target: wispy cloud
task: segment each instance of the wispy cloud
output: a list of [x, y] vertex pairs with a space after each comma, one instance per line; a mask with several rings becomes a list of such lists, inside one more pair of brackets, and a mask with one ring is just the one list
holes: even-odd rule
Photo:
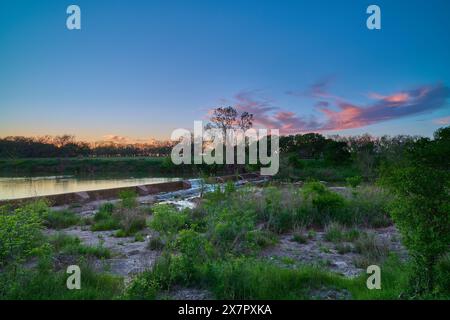
[[322, 127], [323, 130], [339, 130], [344, 129], [357, 128], [389, 120], [401, 118], [414, 115], [432, 112], [445, 106], [450, 95], [449, 88], [441, 84], [435, 85], [421, 86], [417, 88], [394, 93], [387, 96], [377, 95], [372, 95], [374, 102], [366, 106], [360, 106], [341, 101], [337, 101], [338, 112], [327, 108], [320, 109], [326, 115], [327, 120]]
[[[313, 116], [299, 115], [291, 111], [275, 106], [272, 100], [259, 97], [257, 92], [246, 91], [238, 93], [234, 98], [234, 107], [240, 111], [245, 111], [254, 114], [255, 124], [266, 128], [279, 129], [282, 134], [288, 134], [304, 132], [313, 132], [341, 130], [358, 128], [385, 121], [426, 113], [430, 113], [447, 105], [447, 100], [450, 96], [450, 91], [448, 87], [442, 84], [420, 86], [414, 89], [404, 90], [386, 95], [372, 92], [369, 96], [373, 101], [365, 106], [349, 102], [342, 98], [329, 93], [328, 88], [329, 80], [323, 80], [312, 85], [308, 90], [297, 93], [291, 91], [285, 92], [290, 95], [308, 95], [318, 100], [314, 106], [322, 115], [320, 121]], [[449, 123], [449, 118], [437, 119], [444, 124]]]
[[441, 125], [449, 125], [450, 123], [450, 116], [449, 116], [447, 117], [446, 117], [435, 119], [432, 121], [436, 124]]

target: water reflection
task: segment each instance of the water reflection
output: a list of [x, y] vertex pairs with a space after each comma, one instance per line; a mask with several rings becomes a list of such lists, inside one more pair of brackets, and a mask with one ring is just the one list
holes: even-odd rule
[[97, 190], [103, 189], [150, 184], [182, 180], [178, 178], [159, 177], [141, 178], [111, 179], [88, 179], [78, 178], [71, 176], [50, 176], [46, 177], [20, 178], [0, 178], [0, 200], [24, 198], [24, 197], [43, 196], [65, 193], [73, 192]]

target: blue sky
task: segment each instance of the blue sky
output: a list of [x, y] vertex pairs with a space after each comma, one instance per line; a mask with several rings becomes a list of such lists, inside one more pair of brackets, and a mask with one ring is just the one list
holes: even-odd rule
[[[431, 135], [434, 130], [450, 121], [450, 18], [450, 2], [445, 0], [419, 1], [288, 1], [253, 0], [107, 1], [41, 1], [1, 0], [0, 5], [0, 136], [13, 135], [75, 134], [79, 139], [100, 140], [118, 136], [130, 139], [168, 138], [172, 130], [179, 127], [192, 128], [194, 120], [206, 119], [208, 110], [217, 106], [230, 105], [255, 113], [256, 125], [279, 128], [285, 133], [319, 131], [328, 134], [412, 134]], [[371, 31], [366, 28], [366, 9], [369, 4], [379, 4], [382, 15], [382, 29]], [[66, 28], [66, 9], [72, 3], [81, 7], [82, 29], [70, 31]]]

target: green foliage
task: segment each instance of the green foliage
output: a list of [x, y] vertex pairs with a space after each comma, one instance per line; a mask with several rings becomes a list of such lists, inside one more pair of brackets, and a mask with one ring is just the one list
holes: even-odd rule
[[222, 254], [229, 252], [244, 250], [246, 245], [242, 241], [246, 239], [246, 234], [255, 228], [255, 222], [254, 213], [251, 211], [242, 211], [232, 208], [224, 209], [214, 212], [210, 219], [208, 219], [208, 236], [212, 243], [219, 251]]
[[131, 209], [136, 208], [138, 204], [137, 197], [138, 196], [136, 192], [132, 190], [124, 190], [119, 192], [119, 197], [121, 201], [121, 206], [124, 208]]
[[447, 255], [440, 259], [436, 266], [435, 270], [436, 274], [436, 284], [435, 293], [438, 294], [443, 294], [449, 297], [450, 297], [450, 254], [447, 254]]
[[364, 226], [377, 228], [390, 226], [392, 223], [388, 211], [389, 204], [392, 200], [392, 196], [385, 190], [371, 186], [358, 187], [358, 193], [354, 193], [352, 197], [347, 200], [348, 204], [347, 209], [355, 224], [363, 225]]
[[91, 256], [99, 258], [111, 258], [111, 252], [100, 244], [96, 246], [86, 246], [82, 244], [80, 239], [76, 237], [67, 235], [63, 233], [59, 233], [55, 235], [48, 238], [49, 242], [52, 246], [54, 251], [59, 254], [68, 255], [72, 255]]
[[153, 237], [149, 240], [148, 247], [151, 250], [162, 250], [164, 247], [164, 242], [160, 239], [162, 238], [157, 237]]
[[208, 265], [204, 274], [203, 278], [207, 285], [214, 293], [217, 299], [237, 299], [241, 300], [252, 299], [273, 300], [284, 299], [304, 299], [309, 298], [312, 290], [327, 286], [334, 287], [336, 283], [340, 284], [341, 280], [337, 277], [317, 269], [306, 267], [299, 269], [284, 269], [267, 262], [250, 258], [239, 258], [223, 261], [217, 261]]
[[436, 131], [434, 140], [421, 139], [414, 143], [405, 154], [404, 160], [399, 163], [391, 163], [383, 169], [382, 183], [396, 196], [390, 206], [391, 215], [402, 235], [403, 242], [408, 249], [415, 262], [415, 276], [411, 279], [414, 289], [417, 294], [428, 294], [434, 291], [436, 285], [435, 272], [436, 263], [449, 251], [450, 235], [450, 203], [449, 199], [450, 185], [450, 174], [448, 158], [450, 151], [450, 127]]
[[360, 254], [361, 256], [357, 257], [354, 262], [356, 266], [366, 269], [370, 265], [377, 264], [381, 264], [387, 257], [389, 253], [389, 248], [388, 244], [383, 241], [377, 239], [374, 234], [369, 233], [369, 234], [364, 233], [354, 242], [355, 248], [355, 252]]
[[331, 191], [319, 182], [312, 181], [313, 182], [306, 182], [302, 189], [302, 194], [304, 201], [303, 207], [299, 208], [298, 217], [299, 219], [303, 220], [306, 225], [310, 224], [314, 225], [323, 226], [332, 221], [336, 221], [346, 225], [353, 224], [352, 218], [348, 210], [348, 204], [345, 198], [339, 194]]
[[12, 210], [5, 207], [0, 207], [0, 267], [12, 262], [19, 262], [34, 254], [43, 244], [41, 231], [42, 227], [42, 216], [48, 214], [48, 208], [45, 202], [37, 202]]
[[64, 210], [62, 211], [50, 211], [43, 215], [44, 225], [49, 228], [58, 229], [63, 229], [75, 225], [79, 224], [81, 221], [81, 217], [72, 211], [68, 210]]
[[264, 197], [265, 201], [264, 208], [260, 217], [262, 220], [266, 221], [268, 229], [276, 233], [282, 233], [291, 230], [294, 226], [294, 213], [293, 206], [290, 206], [288, 203], [284, 202], [284, 195], [280, 189], [273, 186], [270, 186], [264, 189]]
[[229, 180], [225, 185], [225, 190], [224, 190], [226, 195], [228, 195], [236, 191], [236, 187], [233, 181]]
[[294, 167], [296, 169], [303, 169], [305, 166], [304, 162], [295, 154], [290, 154], [288, 158], [289, 164], [290, 165]]
[[120, 208], [115, 210], [112, 216], [113, 219], [119, 222], [120, 230], [124, 236], [128, 236], [133, 235], [137, 232], [143, 229], [146, 225], [146, 219], [145, 214], [143, 211], [136, 208], [132, 209], [128, 208]]
[[347, 185], [351, 187], [352, 188], [357, 188], [362, 182], [362, 177], [360, 176], [355, 176], [351, 177], [348, 177], [346, 180]]
[[301, 233], [295, 233], [292, 238], [291, 240], [301, 244], [304, 244], [308, 242], [308, 238], [306, 237]]
[[120, 222], [117, 218], [113, 216], [114, 209], [114, 205], [109, 203], [105, 203], [100, 207], [99, 211], [95, 214], [94, 219], [94, 223], [91, 227], [91, 231], [97, 231], [114, 230], [120, 228]]
[[145, 213], [141, 210], [137, 208], [131, 208], [128, 206], [121, 206], [116, 208], [111, 204], [107, 203], [102, 205], [94, 217], [95, 224], [90, 229], [94, 231], [115, 230], [120, 229], [116, 234], [117, 237], [126, 237], [132, 235], [141, 230], [146, 226], [146, 222]]
[[55, 272], [54, 270], [47, 268], [40, 268], [31, 270], [27, 268], [19, 268], [3, 270], [0, 274], [0, 300], [62, 300], [71, 299], [90, 300], [97, 299], [101, 300], [106, 299], [112, 299], [120, 295], [123, 289], [123, 280], [119, 277], [104, 273], [100, 273], [85, 264], [80, 265], [82, 276], [82, 290], [68, 290], [66, 285], [67, 275], [64, 270]]
[[334, 222], [326, 226], [325, 231], [325, 240], [332, 242], [350, 242], [354, 241], [360, 237], [360, 232], [356, 229], [352, 229], [348, 230], [344, 227], [338, 223]]
[[187, 218], [186, 214], [182, 212], [178, 212], [175, 208], [169, 205], [165, 204], [157, 204], [152, 208], [153, 214], [152, 219], [149, 224], [150, 228], [161, 233], [164, 237], [172, 238], [180, 230], [185, 226], [187, 222]]
[[347, 147], [347, 143], [342, 141], [338, 141], [328, 140], [328, 141], [324, 148], [323, 153], [324, 160], [329, 163], [334, 164], [340, 164], [340, 165], [344, 164], [349, 163], [351, 159], [351, 155]]

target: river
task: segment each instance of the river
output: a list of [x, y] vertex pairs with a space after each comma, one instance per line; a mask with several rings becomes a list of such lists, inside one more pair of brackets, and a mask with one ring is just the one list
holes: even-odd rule
[[88, 191], [113, 188], [134, 186], [157, 183], [176, 181], [182, 180], [181, 178], [167, 177], [126, 178], [80, 178], [72, 176], [46, 176], [40, 177], [0, 178], [0, 200], [18, 199], [21, 198], [39, 196], [45, 196], [73, 192]]

